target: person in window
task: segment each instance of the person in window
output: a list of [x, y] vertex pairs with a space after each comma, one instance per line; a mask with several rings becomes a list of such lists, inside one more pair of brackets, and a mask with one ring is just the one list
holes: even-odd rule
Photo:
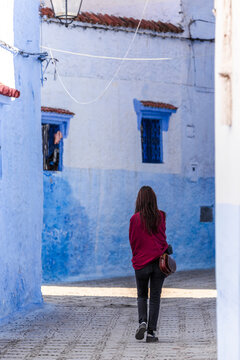
[[[63, 136], [60, 130], [58, 130], [54, 133], [53, 138], [53, 143], [49, 142], [49, 154], [50, 154], [47, 158], [47, 168], [48, 170], [57, 171], [59, 166], [59, 144]], [[53, 127], [53, 131], [55, 130]]]
[[[132, 251], [132, 264], [135, 271], [138, 298], [137, 300], [138, 308], [139, 326], [134, 337], [138, 340], [142, 340], [147, 330], [146, 342], [157, 342], [158, 338], [155, 334], [159, 313], [161, 292], [165, 276], [160, 270], [159, 265], [159, 259], [162, 254], [166, 252], [172, 254], [172, 247], [166, 242], [166, 214], [158, 209], [156, 196], [152, 188], [148, 186], [143, 186], [139, 191], [137, 196], [136, 203], [135, 214], [130, 218], [129, 237], [130, 244]], [[148, 286], [150, 280], [150, 291], [149, 314], [147, 305], [148, 295]]]

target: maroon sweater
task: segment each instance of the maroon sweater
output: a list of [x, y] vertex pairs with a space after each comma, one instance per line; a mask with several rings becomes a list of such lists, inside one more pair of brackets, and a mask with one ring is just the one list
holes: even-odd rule
[[162, 211], [160, 211], [161, 217], [161, 221], [158, 230], [156, 234], [149, 235], [142, 224], [139, 212], [133, 215], [130, 220], [129, 235], [129, 239], [133, 255], [132, 260], [133, 268], [136, 270], [142, 269], [145, 265], [161, 256], [165, 252], [168, 247], [168, 243], [166, 241], [166, 228], [165, 213]]

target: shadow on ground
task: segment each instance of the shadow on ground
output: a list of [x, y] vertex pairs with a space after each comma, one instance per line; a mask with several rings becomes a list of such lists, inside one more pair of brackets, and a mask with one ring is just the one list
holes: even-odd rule
[[[45, 305], [41, 308], [0, 327], [0, 359], [21, 360], [25, 359], [58, 360], [144, 360], [148, 359], [155, 360], [163, 359], [170, 360], [216, 360], [216, 299], [214, 293], [215, 284], [213, 271], [205, 270], [204, 271], [180, 272], [166, 280], [165, 286], [166, 294], [162, 297], [159, 324], [159, 336], [160, 342], [156, 344], [149, 344], [144, 341], [137, 341], [134, 337], [137, 325], [137, 312], [135, 286], [134, 278], [122, 278], [71, 284], [60, 284], [56, 286], [45, 286], [50, 295], [44, 295]], [[181, 297], [174, 297], [174, 290]], [[124, 292], [124, 296], [118, 296], [119, 292]], [[114, 296], [107, 296], [112, 291]]]

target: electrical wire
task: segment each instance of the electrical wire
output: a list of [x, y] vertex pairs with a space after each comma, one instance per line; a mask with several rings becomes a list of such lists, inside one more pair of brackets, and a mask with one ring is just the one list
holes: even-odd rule
[[0, 40], [0, 47], [10, 52], [16, 56], [17, 54], [21, 55], [25, 57], [32, 56], [36, 56], [40, 58], [43, 57], [44, 57], [48, 54], [45, 52], [46, 53], [38, 52], [29, 52], [22, 50], [7, 43], [2, 40]]
[[[113, 75], [111, 79], [100, 94], [93, 99], [89, 101], [83, 102], [78, 101], [67, 89], [62, 80], [61, 77], [58, 72], [55, 63], [55, 70], [58, 78], [61, 84], [65, 91], [72, 99], [72, 100], [81, 105], [89, 105], [96, 102], [101, 98], [102, 98], [109, 88], [115, 79], [119, 72], [121, 68], [131, 49], [132, 45], [135, 40], [137, 34], [142, 21], [147, 7], [150, 0], [146, 0], [144, 6], [142, 13], [141, 18], [136, 29], [128, 47], [123, 58], [120, 61], [120, 63], [118, 67]], [[50, 54], [53, 62], [53, 56], [52, 51], [50, 48]]]
[[172, 59], [168, 57], [152, 58], [132, 58], [122, 57], [124, 58], [118, 57], [109, 56], [99, 55], [93, 55], [91, 54], [74, 52], [66, 50], [58, 49], [53, 48], [45, 46], [41, 46], [42, 48], [46, 50], [58, 52], [67, 54], [85, 57], [91, 58], [102, 59], [110, 60], [114, 60], [123, 61], [121, 60], [128, 61], [159, 61], [170, 60]]

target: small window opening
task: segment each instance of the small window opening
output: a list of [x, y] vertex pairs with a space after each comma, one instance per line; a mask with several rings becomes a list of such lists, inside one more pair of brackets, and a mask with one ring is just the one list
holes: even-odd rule
[[200, 211], [200, 222], [213, 222], [213, 208], [210, 206], [201, 206]]
[[57, 171], [61, 170], [62, 166], [62, 157], [63, 139], [62, 141], [63, 136], [61, 131], [60, 130], [60, 125], [50, 124], [42, 124], [42, 136], [43, 158], [43, 168], [44, 170], [53, 171]]

